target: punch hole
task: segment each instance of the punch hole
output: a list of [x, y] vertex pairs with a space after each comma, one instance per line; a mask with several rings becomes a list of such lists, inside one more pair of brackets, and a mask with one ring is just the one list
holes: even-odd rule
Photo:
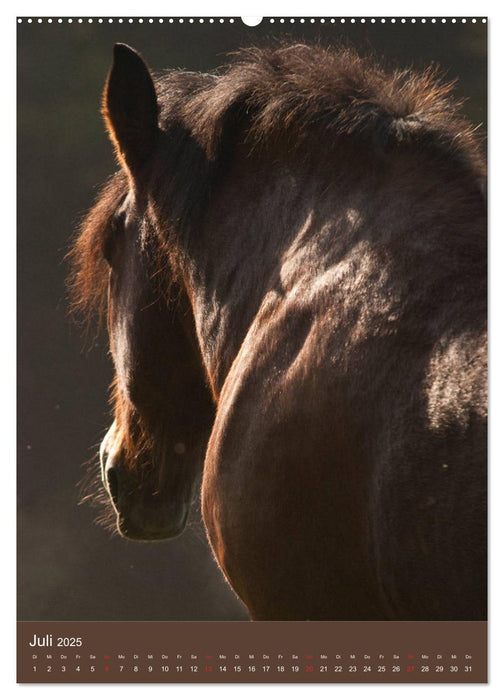
[[252, 27], [258, 26], [262, 21], [263, 17], [251, 16], [243, 16], [245, 17], [241, 17], [241, 21], [247, 26]]

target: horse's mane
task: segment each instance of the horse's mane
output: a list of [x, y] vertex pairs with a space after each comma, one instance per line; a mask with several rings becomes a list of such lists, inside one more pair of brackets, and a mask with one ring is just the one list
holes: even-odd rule
[[[461, 100], [456, 100], [453, 95], [454, 81], [445, 83], [438, 68], [432, 66], [421, 72], [413, 70], [386, 70], [377, 59], [360, 55], [352, 48], [329, 49], [320, 46], [297, 44], [264, 49], [250, 48], [232, 54], [233, 60], [216, 76], [201, 76], [199, 84], [194, 74], [179, 74], [178, 93], [185, 82], [192, 92], [179, 103], [177, 113], [191, 133], [205, 148], [210, 158], [217, 155], [226, 124], [226, 117], [231, 109], [235, 117], [240, 113], [247, 122], [247, 142], [258, 145], [276, 131], [287, 137], [300, 137], [315, 130], [329, 137], [352, 136], [358, 139], [371, 139], [376, 148], [404, 142], [426, 140], [444, 145], [446, 151], [484, 170], [484, 165], [474, 127], [460, 115]], [[171, 83], [173, 72], [168, 72], [160, 81], [162, 95], [164, 82]]]
[[[344, 139], [366, 149], [367, 157], [386, 157], [401, 147], [414, 148], [441, 163], [450, 163], [477, 184], [485, 179], [485, 166], [475, 129], [460, 113], [461, 102], [453, 97], [453, 83], [444, 82], [434, 67], [419, 73], [411, 69], [386, 71], [375, 59], [360, 56], [351, 48], [332, 49], [303, 45], [287, 45], [274, 48], [242, 50], [233, 55], [231, 63], [213, 75], [169, 70], [159, 73], [156, 78], [161, 124], [168, 136], [161, 157], [161, 167], [165, 215], [181, 230], [189, 226], [205, 211], [211, 194], [225, 169], [229, 150], [238, 135], [251, 149], [266, 145], [277, 134], [293, 149], [311, 137], [325, 150], [337, 147], [338, 140]], [[103, 312], [106, 292], [107, 267], [101, 252], [103, 237], [112, 216], [128, 186], [127, 176], [119, 172], [106, 185], [84, 222], [70, 255], [72, 270], [70, 281], [74, 308], [83, 311], [89, 321], [94, 311]]]

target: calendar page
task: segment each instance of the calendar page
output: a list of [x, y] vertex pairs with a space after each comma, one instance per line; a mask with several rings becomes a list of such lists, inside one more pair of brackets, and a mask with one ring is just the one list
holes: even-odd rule
[[19, 683], [487, 683], [486, 246], [487, 20], [483, 17], [318, 17], [123, 16], [17, 17], [18, 213], [18, 550], [17, 679]]

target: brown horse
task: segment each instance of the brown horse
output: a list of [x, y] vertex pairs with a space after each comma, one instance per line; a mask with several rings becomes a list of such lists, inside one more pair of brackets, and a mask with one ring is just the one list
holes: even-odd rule
[[471, 126], [460, 116], [450, 88], [432, 73], [390, 72], [349, 50], [334, 51], [300, 45], [241, 52], [219, 76], [169, 71], [154, 79], [140, 56], [126, 45], [116, 45], [104, 97], [104, 114], [121, 166], [90, 212], [73, 251], [76, 303], [89, 311], [108, 305], [108, 328], [116, 375], [114, 393], [115, 419], [101, 446], [102, 480], [114, 505], [119, 531], [126, 537], [145, 540], [173, 537], [182, 531], [205, 448], [201, 495], [203, 517], [214, 554], [229, 583], [246, 604], [253, 619], [486, 619], [486, 230], [485, 167]]

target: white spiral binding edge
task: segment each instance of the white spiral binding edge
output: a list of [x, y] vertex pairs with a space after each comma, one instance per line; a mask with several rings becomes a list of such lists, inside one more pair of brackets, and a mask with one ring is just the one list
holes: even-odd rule
[[[170, 18], [166, 17], [50, 17], [17, 17], [17, 23], [38, 24], [46, 23], [51, 24], [111, 24], [115, 23], [122, 24], [161, 24], [165, 23], [172, 24], [220, 24], [240, 22], [249, 27], [241, 18], [231, 17], [199, 17], [195, 18], [183, 17]], [[309, 18], [301, 17], [272, 17], [263, 19], [259, 24], [308, 24], [384, 24], [388, 23], [393, 24], [454, 24], [458, 23], [467, 24], [487, 23], [487, 17], [470, 18], [462, 17], [406, 17], [401, 18], [391, 17], [364, 18], [358, 17], [313, 17]]]

